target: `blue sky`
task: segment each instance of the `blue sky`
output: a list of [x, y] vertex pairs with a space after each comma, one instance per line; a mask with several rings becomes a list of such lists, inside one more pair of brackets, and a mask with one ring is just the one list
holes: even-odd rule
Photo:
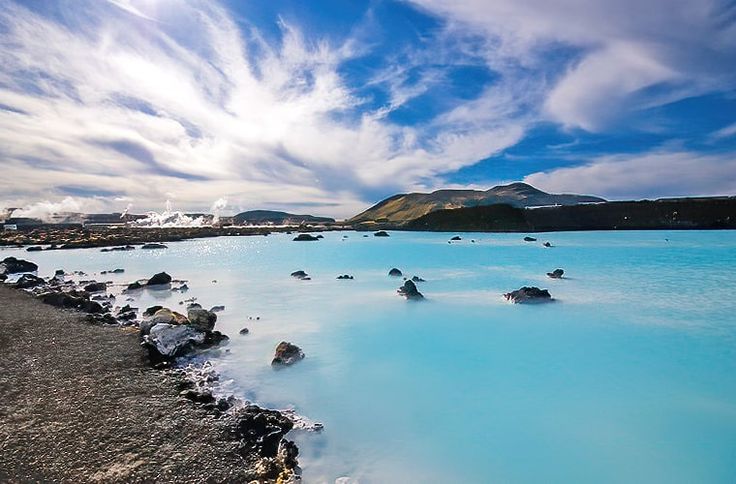
[[714, 0], [438, 0], [306, 1], [102, 0], [98, 1], [0, 0], [0, 191], [0, 206], [25, 207], [27, 215], [50, 210], [158, 210], [168, 198], [176, 209], [201, 211], [225, 205], [228, 212], [267, 207], [347, 217], [394, 193], [452, 187], [488, 188], [499, 183], [522, 180], [548, 191], [588, 193], [615, 199], [736, 193], [736, 5]]

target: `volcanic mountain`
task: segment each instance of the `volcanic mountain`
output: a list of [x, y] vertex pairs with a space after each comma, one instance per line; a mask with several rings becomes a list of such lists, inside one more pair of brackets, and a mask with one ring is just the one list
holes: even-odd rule
[[528, 207], [562, 205], [575, 205], [583, 203], [595, 203], [606, 202], [601, 198], [593, 196], [569, 194], [550, 194], [535, 188], [527, 184], [521, 182], [497, 186], [485, 191], [477, 190], [460, 190], [448, 189], [438, 190], [431, 193], [414, 193], [394, 195], [380, 202], [349, 220], [350, 223], [375, 222], [385, 222], [397, 224], [402, 224], [437, 210], [504, 204], [510, 205], [514, 207]]

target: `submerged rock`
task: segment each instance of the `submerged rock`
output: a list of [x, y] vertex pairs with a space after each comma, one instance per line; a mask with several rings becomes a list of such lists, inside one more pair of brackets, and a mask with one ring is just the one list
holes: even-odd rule
[[564, 274], [564, 270], [560, 268], [559, 268], [547, 273], [547, 276], [551, 278], [558, 279], [562, 278]]
[[225, 310], [225, 306], [223, 305], [216, 305], [211, 308], [210, 311], [214, 313], [219, 312], [221, 312]]
[[514, 303], [524, 303], [547, 302], [552, 301], [550, 293], [545, 289], [541, 289], [537, 287], [526, 287], [526, 286], [517, 290], [504, 294], [504, 297], [508, 300]]
[[241, 335], [245, 335], [249, 334], [249, 330], [246, 326], [239, 331], [240, 336]]
[[403, 286], [398, 289], [397, 292], [408, 300], [420, 300], [425, 298], [418, 290], [414, 282], [410, 280], [405, 281]]
[[100, 292], [106, 291], [107, 287], [107, 284], [103, 282], [93, 282], [84, 286], [84, 290], [91, 293]]
[[397, 268], [392, 268], [388, 273], [389, 276], [395, 277], [399, 277], [403, 276], [403, 275], [402, 271]]
[[0, 274], [11, 274], [29, 272], [34, 272], [38, 270], [37, 264], [26, 260], [16, 258], [11, 256], [4, 259], [0, 262]]
[[459, 236], [455, 236], [451, 238], [450, 241], [460, 241], [463, 239]]
[[100, 273], [101, 274], [119, 274], [124, 273], [124, 269], [118, 268], [119, 269], [109, 270], [105, 270]]
[[144, 286], [137, 281], [134, 281], [136, 282], [131, 283], [127, 286], [126, 291], [130, 291], [142, 289], [143, 287]]
[[537, 241], [537, 239], [533, 237], [527, 236], [522, 239], [527, 242], [533, 242]]
[[292, 278], [293, 277], [302, 280], [310, 280], [309, 276], [306, 272], [302, 270], [297, 270], [299, 271], [295, 271], [290, 274]]
[[114, 247], [104, 248], [99, 251], [103, 252], [127, 251], [134, 250], [135, 250], [135, 247], [130, 245], [125, 245], [127, 246], [122, 246]]
[[337, 276], [338, 281], [339, 280], [353, 280], [354, 278], [352, 275], [344, 274]]
[[31, 252], [42, 251], [43, 249], [43, 247], [39, 246], [31, 246], [26, 248], [26, 251]]
[[544, 241], [543, 246], [548, 248], [553, 246], [552, 245], [550, 242], [545, 242]]
[[156, 274], [149, 279], [146, 284], [148, 286], [166, 285], [171, 283], [172, 277], [165, 272], [161, 272]]
[[279, 366], [285, 366], [293, 364], [305, 357], [303, 351], [297, 346], [289, 342], [283, 341], [275, 348], [275, 355], [272, 361], [272, 365]]
[[165, 249], [169, 248], [164, 244], [158, 243], [147, 243], [143, 245], [142, 244], [141, 249]]
[[293, 241], [315, 241], [319, 240], [319, 238], [311, 235], [312, 234], [299, 234], [297, 237], [293, 238]]
[[415, 275], [410, 279], [414, 282], [425, 282], [427, 281], [420, 277]]
[[380, 231], [378, 231], [373, 234], [376, 237], [388, 237], [391, 235], [387, 232], [382, 230]]
[[214, 312], [199, 308], [190, 308], [187, 315], [190, 324], [205, 330], [212, 330], [214, 327], [217, 320], [217, 316]]

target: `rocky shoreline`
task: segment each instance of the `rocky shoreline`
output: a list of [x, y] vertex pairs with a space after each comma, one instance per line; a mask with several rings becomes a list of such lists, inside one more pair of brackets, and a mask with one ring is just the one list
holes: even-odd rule
[[[238, 226], [216, 227], [211, 226], [195, 227], [176, 227], [156, 228], [125, 226], [95, 227], [91, 228], [47, 225], [43, 227], [16, 231], [0, 231], [0, 246], [26, 247], [27, 251], [57, 250], [87, 248], [113, 248], [104, 251], [122, 250], [135, 250], [137, 245], [142, 249], [166, 248], [157, 246], [162, 243], [192, 239], [225, 236], [266, 236], [273, 232], [291, 232], [294, 228], [280, 227], [256, 227]], [[313, 232], [333, 230], [325, 227], [312, 228], [308, 229]]]
[[[7, 370], [0, 378], [0, 396], [4, 404], [0, 414], [0, 481], [96, 481], [109, 482], [151, 480], [170, 482], [299, 482], [298, 447], [284, 436], [293, 429], [316, 431], [323, 427], [289, 411], [266, 409], [217, 391], [219, 377], [207, 360], [207, 350], [227, 341], [228, 337], [214, 330], [216, 313], [191, 304], [186, 317], [167, 308], [153, 307], [141, 312], [129, 306], [116, 306], [104, 283], [88, 280], [76, 282], [64, 278], [63, 270], [46, 279], [30, 274], [38, 268], [32, 262], [6, 257], [0, 269], [12, 284], [0, 284], [0, 361]], [[141, 286], [156, 285], [172, 291], [170, 276], [163, 273], [154, 275]], [[155, 430], [161, 426], [178, 429], [161, 437]], [[179, 289], [185, 282], [173, 281]], [[33, 371], [24, 370], [29, 361]]]

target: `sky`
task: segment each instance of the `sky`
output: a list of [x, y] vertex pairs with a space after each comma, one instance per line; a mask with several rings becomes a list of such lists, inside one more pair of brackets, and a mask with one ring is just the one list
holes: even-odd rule
[[168, 199], [174, 208], [188, 211], [272, 209], [348, 218], [394, 193], [465, 187], [484, 189], [506, 182], [524, 181], [546, 191], [591, 194], [613, 199], [736, 194], [736, 3], [716, 0], [259, 0], [22, 0], [0, 0], [0, 207], [23, 207], [26, 215], [46, 211], [161, 211]]

